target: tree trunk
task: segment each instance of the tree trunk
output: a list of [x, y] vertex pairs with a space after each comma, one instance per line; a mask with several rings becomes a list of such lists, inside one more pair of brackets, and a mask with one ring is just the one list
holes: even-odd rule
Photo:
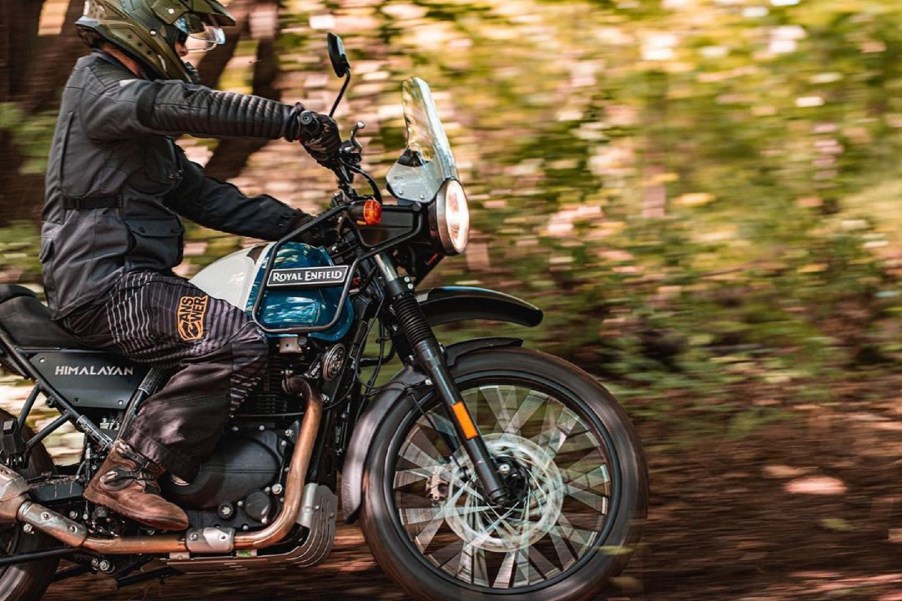
[[[257, 52], [252, 81], [252, 93], [259, 96], [279, 100], [281, 95], [275, 84], [279, 74], [278, 61], [275, 51], [275, 43], [278, 33], [278, 2], [270, 0], [249, 3], [243, 2], [239, 7], [237, 2], [230, 5], [230, 10], [238, 19], [239, 15], [235, 10], [240, 10], [242, 32], [249, 32], [258, 42]], [[228, 179], [239, 175], [250, 156], [268, 143], [265, 139], [222, 139], [205, 167], [205, 174], [221, 179]], [[254, 25], [250, 26], [253, 19]]]
[[75, 63], [87, 50], [77, 34], [74, 23], [82, 14], [84, 4], [83, 0], [70, 0], [64, 19], [64, 24], [60, 34], [43, 40], [40, 57], [36, 64], [42, 66], [38, 69], [33, 69], [27, 85], [26, 94], [21, 100], [21, 107], [31, 114], [43, 110], [51, 110], [57, 106], [59, 92], [63, 87]]
[[37, 34], [43, 0], [0, 0], [0, 102], [8, 101], [21, 94], [37, 47]]
[[[33, 61], [38, 43], [38, 29], [43, 0], [0, 0], [0, 102], [10, 102], [22, 97], [25, 92], [29, 75], [34, 69]], [[39, 210], [43, 187], [43, 176], [23, 176], [18, 173], [26, 158], [16, 145], [11, 131], [0, 129], [0, 223], [16, 219], [34, 219]]]

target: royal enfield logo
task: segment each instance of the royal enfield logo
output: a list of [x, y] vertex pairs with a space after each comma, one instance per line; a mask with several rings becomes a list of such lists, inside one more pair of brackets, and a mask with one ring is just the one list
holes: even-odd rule
[[345, 265], [336, 266], [273, 270], [270, 274], [267, 286], [272, 287], [323, 287], [343, 284], [347, 275], [349, 266]]
[[60, 376], [129, 376], [134, 375], [134, 367], [125, 367], [106, 365], [75, 366], [71, 365], [60, 365], [55, 367], [55, 375]]
[[184, 296], [179, 299], [177, 314], [177, 322], [178, 332], [181, 339], [187, 342], [199, 340], [204, 336], [204, 318], [208, 305], [209, 297], [205, 296]]

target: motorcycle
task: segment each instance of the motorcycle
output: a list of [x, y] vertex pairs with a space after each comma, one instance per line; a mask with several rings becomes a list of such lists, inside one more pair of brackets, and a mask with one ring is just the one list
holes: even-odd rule
[[[237, 251], [202, 269], [191, 281], [207, 292], [245, 309], [267, 335], [271, 349], [264, 379], [228, 423], [220, 445], [191, 483], [164, 481], [163, 496], [184, 508], [191, 522], [187, 532], [160, 532], [141, 526], [83, 499], [83, 489], [142, 402], [165, 383], [170, 373], [85, 347], [48, 318], [48, 310], [27, 287], [0, 285], [0, 364], [35, 384], [18, 415], [0, 414], [0, 597], [11, 600], [40, 599], [50, 581], [93, 571], [114, 577], [120, 586], [176, 574], [228, 568], [311, 567], [324, 561], [332, 549], [339, 509], [346, 523], [358, 522], [380, 567], [416, 600], [583, 600], [595, 598], [611, 577], [621, 571], [638, 542], [647, 503], [647, 471], [636, 433], [615, 398], [590, 375], [562, 359], [523, 347], [522, 339], [485, 336], [443, 346], [433, 328], [476, 318], [536, 327], [543, 319], [542, 310], [513, 296], [478, 287], [417, 288], [442, 259], [464, 252], [469, 236], [469, 208], [451, 150], [427, 83], [413, 77], [402, 84], [408, 145], [386, 176], [390, 203], [363, 167], [358, 122], [329, 165], [339, 184], [328, 211], [281, 240]], [[55, 466], [42, 442], [67, 422], [85, 435], [81, 457], [73, 466]], [[351, 80], [351, 69], [341, 38], [331, 33], [327, 42], [333, 69], [344, 82], [330, 114], [334, 113]], [[60, 415], [33, 434], [25, 423], [40, 396]], [[325, 247], [296, 241], [311, 227], [325, 227], [335, 236]], [[380, 369], [396, 357], [403, 366], [388, 380], [379, 384]], [[303, 114], [302, 125], [314, 134], [317, 120]], [[56, 572], [62, 557], [74, 567]], [[369, 190], [359, 192], [354, 182], [364, 181]]]

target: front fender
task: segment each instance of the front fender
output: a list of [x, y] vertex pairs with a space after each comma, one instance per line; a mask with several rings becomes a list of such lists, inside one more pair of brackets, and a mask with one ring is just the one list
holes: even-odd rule
[[457, 286], [448, 286], [423, 291], [417, 294], [417, 299], [429, 323], [433, 326], [470, 319], [485, 319], [509, 322], [531, 327], [537, 326], [544, 319], [542, 310], [529, 303], [511, 295], [484, 288]]
[[[355, 521], [361, 505], [363, 477], [371, 442], [384, 418], [389, 411], [407, 391], [420, 385], [425, 381], [426, 375], [408, 364], [390, 382], [385, 385], [356, 424], [347, 452], [342, 470], [341, 489], [342, 507], [346, 523]], [[522, 340], [513, 338], [502, 338], [498, 337], [469, 340], [451, 345], [446, 349], [446, 358], [448, 366], [452, 368], [458, 359], [462, 356], [481, 349], [522, 345]]]

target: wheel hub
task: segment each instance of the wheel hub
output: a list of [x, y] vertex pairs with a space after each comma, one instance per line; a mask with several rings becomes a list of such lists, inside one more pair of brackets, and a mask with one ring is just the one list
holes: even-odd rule
[[563, 500], [562, 476], [549, 452], [530, 440], [517, 435], [505, 434], [489, 434], [484, 437], [488, 450], [499, 465], [499, 470], [509, 487], [510, 502], [503, 506], [495, 506], [486, 499], [474, 478], [468, 459], [462, 451], [457, 451], [457, 460], [427, 480], [428, 493], [435, 503], [441, 507], [447, 524], [466, 543], [477, 548], [500, 553], [528, 547], [543, 537], [553, 528], [560, 516]]
[[526, 496], [529, 490], [529, 481], [530, 473], [527, 467], [521, 463], [514, 457], [505, 456], [495, 457], [499, 473], [506, 486], [508, 495], [508, 501], [504, 504], [504, 508], [510, 509], [514, 509], [526, 500]]

